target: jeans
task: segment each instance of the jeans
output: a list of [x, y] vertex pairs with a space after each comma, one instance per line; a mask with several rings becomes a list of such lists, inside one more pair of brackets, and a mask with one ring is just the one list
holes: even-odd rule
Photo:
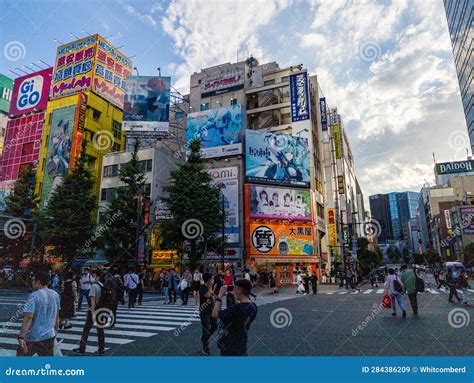
[[143, 299], [143, 288], [139, 288], [138, 291], [138, 303], [141, 304]]
[[138, 289], [136, 288], [134, 289], [130, 289], [128, 293], [129, 294], [129, 298], [128, 303], [129, 307], [134, 307], [134, 305], [135, 305], [138, 292]]
[[317, 292], [317, 283], [313, 283], [315, 284], [312, 284], [312, 288], [313, 294], [316, 294]]
[[185, 305], [187, 305], [190, 291], [190, 288], [188, 287], [183, 290], [182, 291], [181, 298], [182, 296], [182, 303]]
[[112, 307], [111, 309], [113, 314], [113, 318], [111, 323], [110, 325], [111, 327], [115, 326], [117, 318], [118, 300], [116, 300], [112, 302]]
[[168, 288], [168, 293], [169, 303], [173, 303], [172, 302], [176, 303], [177, 299], [177, 294], [176, 290], [172, 288]]
[[90, 306], [90, 300], [88, 295], [90, 290], [88, 289], [81, 289], [80, 292], [78, 303], [78, 310], [81, 310], [83, 298], [85, 296], [87, 300], [89, 308]]
[[393, 313], [396, 313], [396, 306], [395, 301], [397, 302], [399, 306], [402, 311], [406, 311], [406, 309], [403, 303], [403, 295], [399, 293], [397, 294], [390, 294], [391, 300], [391, 304]]
[[467, 304], [468, 302], [468, 300], [469, 292], [467, 287], [463, 288], [462, 289], [463, 297], [462, 302], [463, 300], [463, 304]]
[[418, 313], [417, 295], [417, 294], [416, 290], [414, 293], [409, 293], [408, 295], [407, 293], [413, 313], [413, 314], [417, 315]]
[[28, 350], [25, 354], [18, 346], [17, 352], [17, 356], [33, 356], [35, 353], [39, 356], [53, 356], [54, 352], [54, 341], [55, 337], [44, 340], [38, 341], [26, 341]]
[[448, 285], [449, 289], [449, 301], [452, 302], [453, 300], [453, 295], [459, 301], [457, 302], [461, 301], [461, 299], [458, 295], [456, 288], [456, 287], [457, 286], [449, 284], [451, 285]]
[[[83, 329], [83, 332], [81, 337], [80, 344], [79, 348], [81, 353], [85, 353], [89, 333], [94, 324], [94, 321], [92, 316], [92, 312], [88, 309], [87, 319]], [[105, 348], [105, 335], [104, 330], [101, 326], [97, 327], [98, 339], [98, 351], [103, 352]]]
[[202, 333], [201, 337], [201, 341], [203, 346], [203, 350], [205, 350], [209, 348], [209, 340], [210, 338], [217, 329], [217, 319], [211, 317], [211, 312], [201, 312], [200, 314]]

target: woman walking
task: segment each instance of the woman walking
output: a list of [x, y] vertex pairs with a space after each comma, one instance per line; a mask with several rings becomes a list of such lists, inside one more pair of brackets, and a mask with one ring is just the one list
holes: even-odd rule
[[392, 316], [396, 316], [396, 301], [402, 311], [403, 318], [406, 318], [406, 310], [403, 301], [403, 294], [404, 288], [399, 278], [395, 273], [395, 271], [392, 267], [388, 271], [388, 276], [385, 285], [385, 293], [390, 294], [392, 310]]
[[193, 292], [193, 296], [196, 302], [198, 302], [200, 287], [203, 282], [203, 275], [198, 268], [194, 272], [192, 279], [192, 283], [191, 287]]
[[77, 300], [77, 283], [75, 280], [75, 276], [74, 272], [70, 271], [66, 273], [66, 277], [62, 285], [62, 290], [60, 302], [60, 320], [61, 318], [60, 327], [62, 329], [68, 329], [72, 327], [69, 323], [69, 320], [75, 316], [75, 307]]

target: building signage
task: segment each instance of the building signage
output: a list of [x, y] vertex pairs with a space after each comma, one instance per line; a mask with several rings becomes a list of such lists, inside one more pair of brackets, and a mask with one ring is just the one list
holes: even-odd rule
[[333, 247], [337, 246], [337, 235], [336, 228], [335, 211], [333, 208], [329, 208], [328, 211], [328, 221], [329, 241], [329, 245]]
[[13, 80], [8, 77], [4, 75], [0, 74], [0, 111], [4, 112], [5, 113], [9, 113], [11, 100], [12, 98]]
[[335, 153], [336, 159], [341, 159], [342, 157], [342, 147], [341, 136], [340, 125], [338, 124], [334, 124], [333, 127], [333, 137], [335, 149]]
[[154, 208], [154, 213], [155, 221], [167, 219], [171, 219], [173, 217], [170, 210], [163, 199], [158, 198], [155, 203]]
[[473, 235], [474, 233], [474, 207], [461, 207], [459, 208], [463, 232], [464, 234]]
[[250, 225], [250, 255], [313, 255], [313, 227], [309, 225], [273, 224], [261, 224], [253, 222]]
[[288, 186], [309, 187], [310, 181], [310, 168], [308, 139], [284, 134], [277, 134], [266, 131], [262, 131], [246, 130], [246, 178], [248, 182], [255, 183], [262, 183], [275, 185]]
[[444, 210], [445, 217], [446, 223], [446, 225], [447, 229], [451, 229], [452, 228], [452, 224], [450, 212], [449, 210]]
[[175, 257], [177, 256], [177, 251], [175, 250], [154, 250], [153, 252], [152, 250], [151, 262], [156, 264], [165, 261], [170, 261]]
[[452, 174], [459, 173], [469, 173], [474, 172], [474, 160], [467, 160], [465, 161], [460, 161], [441, 163], [436, 164], [435, 168], [437, 175]]
[[82, 143], [84, 132], [86, 115], [87, 101], [87, 95], [84, 93], [80, 93], [78, 97], [78, 101], [77, 108], [78, 112], [76, 116], [75, 126], [74, 129], [72, 146], [71, 150], [70, 169], [72, 169], [75, 163], [75, 161], [80, 155]]
[[129, 132], [169, 132], [169, 117], [170, 97], [171, 77], [141, 76], [130, 76], [126, 80], [123, 120], [122, 130]]
[[205, 158], [213, 158], [242, 154], [242, 110], [241, 105], [237, 104], [229, 106], [192, 113], [187, 115], [187, 130], [186, 135], [188, 144], [195, 139], [201, 140], [201, 155]]
[[338, 188], [339, 194], [344, 194], [344, 178], [343, 176], [339, 176], [337, 177], [338, 183]]
[[289, 75], [290, 96], [290, 100], [291, 114], [292, 122], [307, 120], [310, 118], [310, 114], [309, 95], [308, 86], [307, 71], [297, 73]]
[[224, 198], [225, 214], [225, 228], [226, 242], [233, 243], [238, 243], [240, 238], [239, 237], [240, 226], [239, 225], [239, 190], [238, 167], [228, 167], [224, 168], [206, 169], [211, 176], [215, 184], [219, 187]]
[[10, 105], [10, 115], [17, 116], [37, 111], [46, 109], [51, 84], [52, 68], [48, 68], [34, 73], [17, 78], [14, 83], [12, 101]]
[[234, 65], [222, 68], [222, 67], [207, 70], [204, 77], [201, 81], [201, 85], [200, 89], [201, 93], [201, 97], [207, 97], [224, 93], [243, 88], [245, 83], [245, 75], [243, 67]]
[[328, 127], [328, 121], [327, 112], [326, 99], [324, 98], [320, 98], [320, 109], [321, 119], [322, 129], [323, 131], [327, 131]]

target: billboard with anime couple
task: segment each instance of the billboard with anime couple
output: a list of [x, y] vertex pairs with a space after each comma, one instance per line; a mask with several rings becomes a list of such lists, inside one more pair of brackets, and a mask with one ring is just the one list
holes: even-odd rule
[[277, 134], [266, 131], [262, 131], [246, 130], [246, 174], [247, 182], [277, 185], [308, 187], [310, 186], [310, 164], [308, 139], [284, 134]]
[[301, 190], [294, 189], [280, 188], [249, 185], [250, 191], [250, 218], [263, 219], [276, 219], [302, 221], [311, 221], [311, 217], [310, 194], [309, 190], [299, 189]]
[[187, 144], [194, 139], [200, 139], [201, 143], [201, 153], [204, 158], [213, 158], [237, 155], [242, 153], [242, 114], [241, 105], [238, 104], [229, 106], [187, 114]]

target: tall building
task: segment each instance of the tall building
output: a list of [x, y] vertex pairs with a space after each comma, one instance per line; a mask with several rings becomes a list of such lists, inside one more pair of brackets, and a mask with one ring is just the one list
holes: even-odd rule
[[472, 149], [474, 148], [474, 96], [473, 73], [474, 63], [473, 44], [474, 38], [473, 34], [474, 4], [474, 0], [444, 0], [444, 5], [453, 49], [454, 59], [458, 77], [465, 117]]
[[401, 222], [397, 197], [398, 193], [393, 192], [387, 194], [389, 203], [390, 217], [391, 224], [392, 230], [392, 236], [391, 240], [401, 239]]
[[398, 210], [400, 225], [400, 238], [394, 238], [396, 239], [411, 240], [412, 234], [410, 228], [410, 221], [413, 228], [414, 224], [418, 215], [418, 206], [419, 192], [405, 192], [397, 193], [397, 200]]
[[371, 218], [377, 221], [380, 225], [381, 231], [378, 240], [379, 243], [383, 243], [389, 240], [393, 239], [392, 223], [391, 218], [391, 210], [388, 195], [386, 194], [377, 194], [369, 196], [370, 209], [371, 213]]

